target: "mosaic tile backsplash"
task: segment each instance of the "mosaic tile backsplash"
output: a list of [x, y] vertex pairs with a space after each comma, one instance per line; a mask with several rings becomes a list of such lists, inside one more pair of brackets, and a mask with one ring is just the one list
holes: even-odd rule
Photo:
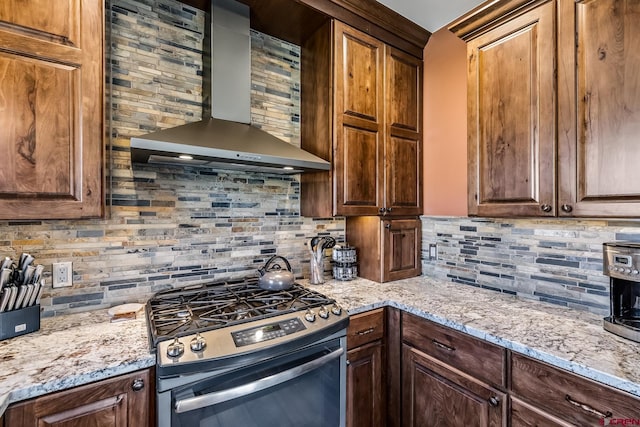
[[[202, 92], [203, 62], [202, 56], [204, 13], [173, 0], [108, 0], [108, 72], [107, 205], [108, 217], [102, 220], [66, 221], [0, 222], [0, 255], [14, 258], [27, 251], [46, 267], [47, 288], [41, 300], [45, 316], [96, 309], [132, 301], [145, 301], [151, 294], [168, 287], [251, 275], [275, 251], [289, 259], [297, 275], [308, 277], [309, 259], [306, 241], [319, 232], [344, 240], [344, 220], [302, 218], [299, 213], [299, 178], [235, 172], [130, 164], [129, 137], [201, 119], [204, 97]], [[608, 311], [608, 282], [601, 272], [601, 242], [620, 239], [640, 240], [640, 229], [633, 224], [610, 221], [498, 220], [436, 217], [423, 217], [423, 273], [464, 286], [478, 286], [596, 312]], [[300, 113], [300, 48], [262, 34], [252, 31], [252, 123], [294, 144], [299, 145]], [[74, 286], [70, 288], [51, 289], [51, 262], [72, 261]], [[438, 243], [438, 260], [428, 260], [429, 243]]]
[[[550, 220], [423, 217], [423, 274], [464, 285], [475, 286], [602, 314], [609, 314], [609, 280], [602, 272], [602, 243], [617, 240], [640, 241], [640, 223], [631, 221], [583, 220]], [[428, 260], [428, 244], [437, 243], [438, 260]]]

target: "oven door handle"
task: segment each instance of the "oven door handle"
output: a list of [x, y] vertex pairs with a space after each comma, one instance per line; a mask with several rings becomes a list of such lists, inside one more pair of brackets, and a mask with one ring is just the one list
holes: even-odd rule
[[228, 389], [199, 396], [179, 400], [175, 402], [175, 413], [182, 413], [211, 406], [267, 389], [298, 377], [319, 368], [337, 358], [341, 357], [344, 352], [343, 348], [338, 349], [315, 359], [282, 372], [242, 385]]

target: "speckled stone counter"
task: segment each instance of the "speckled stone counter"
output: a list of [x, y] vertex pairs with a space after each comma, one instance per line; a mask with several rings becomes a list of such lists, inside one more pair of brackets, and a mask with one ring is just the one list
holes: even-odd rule
[[348, 282], [330, 281], [322, 285], [308, 285], [335, 299], [352, 314], [387, 305], [393, 306], [436, 322], [594, 380], [640, 396], [640, 344], [617, 336], [604, 330], [602, 326], [602, 317], [591, 313], [569, 309], [468, 286], [442, 282], [423, 277], [382, 284], [360, 279]]
[[4, 412], [8, 404], [53, 392], [146, 368], [155, 364], [155, 355], [150, 354], [145, 320], [142, 318], [111, 323], [106, 310], [89, 312], [42, 319], [40, 331], [0, 342], [0, 415]]
[[[329, 281], [322, 285], [307, 285], [335, 299], [352, 314], [390, 305], [567, 370], [640, 396], [640, 345], [604, 331], [601, 317], [590, 313], [554, 306], [468, 286], [440, 282], [426, 277], [420, 277], [384, 284], [359, 279], [349, 282]], [[149, 367], [155, 365], [155, 357], [149, 350], [145, 319], [139, 319], [110, 324], [106, 310], [42, 319], [40, 331], [0, 342], [0, 415], [11, 403]]]

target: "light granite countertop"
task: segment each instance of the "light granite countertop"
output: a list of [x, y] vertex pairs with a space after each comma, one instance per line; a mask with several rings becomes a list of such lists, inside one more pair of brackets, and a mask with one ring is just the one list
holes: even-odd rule
[[0, 416], [9, 404], [34, 397], [153, 366], [155, 362], [155, 355], [150, 353], [145, 320], [142, 316], [137, 319], [110, 323], [107, 310], [96, 311], [66, 315], [42, 319], [40, 331], [0, 342]]
[[[472, 287], [434, 280], [427, 277], [419, 277], [395, 282], [382, 284], [362, 279], [346, 282], [328, 280], [325, 284], [308, 286], [335, 299], [352, 314], [388, 305], [395, 307], [600, 382], [640, 396], [640, 345], [604, 331], [601, 316]], [[153, 366], [156, 358], [150, 353], [145, 322], [143, 318], [110, 324], [106, 310], [90, 312], [42, 319], [40, 331], [0, 342], [0, 416], [9, 404], [56, 391]]]

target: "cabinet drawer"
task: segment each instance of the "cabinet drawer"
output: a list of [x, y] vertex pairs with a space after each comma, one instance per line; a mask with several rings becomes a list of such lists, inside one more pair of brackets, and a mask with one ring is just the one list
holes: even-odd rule
[[586, 425], [596, 425], [606, 416], [611, 418], [640, 419], [640, 399], [607, 386], [521, 355], [513, 353], [511, 359], [511, 386], [513, 394], [547, 412], [573, 424]]
[[350, 321], [347, 333], [347, 344], [348, 350], [376, 340], [382, 339], [384, 336], [384, 308], [378, 309], [355, 315], [350, 317]]
[[505, 386], [504, 374], [505, 358], [505, 349], [456, 331], [450, 328], [441, 326], [411, 314], [403, 313], [402, 322], [403, 341], [408, 343], [429, 355], [490, 384]]

